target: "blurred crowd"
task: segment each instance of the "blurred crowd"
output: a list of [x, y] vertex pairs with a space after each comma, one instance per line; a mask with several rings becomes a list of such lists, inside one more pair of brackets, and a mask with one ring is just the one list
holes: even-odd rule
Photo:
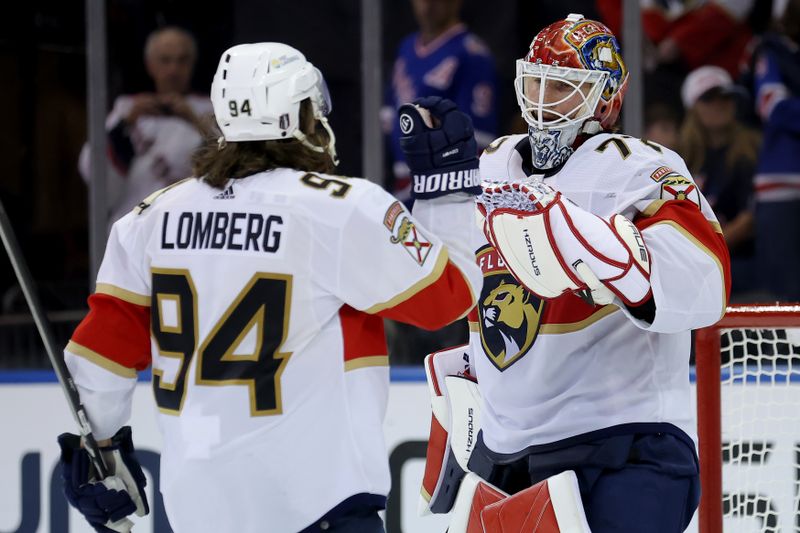
[[[800, 279], [795, 270], [800, 251], [800, 0], [640, 0], [643, 37], [643, 73], [644, 99], [643, 136], [680, 153], [717, 215], [731, 253], [733, 278], [732, 302], [800, 301]], [[225, 12], [187, 2], [137, 2], [109, 0], [108, 24], [110, 113], [108, 117], [109, 224], [152, 191], [186, 176], [192, 151], [206, 135], [213, 135], [208, 94], [214, 63], [222, 49], [235, 42], [277, 40], [297, 46], [327, 74], [334, 105], [332, 125], [340, 140], [341, 174], [361, 175], [359, 2], [298, 0], [275, 11], [274, 4], [238, 0]], [[0, 132], [6, 175], [0, 183], [0, 196], [11, 216], [50, 310], [84, 309], [88, 292], [87, 199], [89, 156], [86, 140], [85, 40], [82, 14], [53, 2], [27, 5], [19, 27], [2, 29], [0, 62], [17, 75], [0, 89], [13, 110]], [[574, 11], [605, 22], [620, 38], [624, 54], [626, 49], [621, 0], [498, 0], [490, 5], [476, 0], [411, 0], [383, 3], [384, 108], [380, 114], [385, 133], [385, 188], [406, 202], [410, 177], [397, 144], [399, 133], [394, 111], [399, 104], [421, 96], [440, 95], [456, 101], [473, 119], [480, 148], [499, 135], [526, 131], [513, 97], [514, 60], [525, 52], [536, 30]], [[433, 336], [406, 329], [394, 331], [394, 362], [417, 364], [428, 351], [465, 339], [466, 325], [457, 324]], [[26, 310], [10, 269], [4, 262], [0, 269], [0, 310], [5, 316]]]

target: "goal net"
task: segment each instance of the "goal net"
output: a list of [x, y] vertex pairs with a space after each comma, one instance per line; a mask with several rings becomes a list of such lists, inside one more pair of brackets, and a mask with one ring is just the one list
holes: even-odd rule
[[753, 533], [800, 533], [800, 306], [777, 306], [732, 306], [717, 325], [696, 331], [695, 353], [697, 377], [699, 450], [703, 493], [699, 513], [700, 533], [742, 532]]

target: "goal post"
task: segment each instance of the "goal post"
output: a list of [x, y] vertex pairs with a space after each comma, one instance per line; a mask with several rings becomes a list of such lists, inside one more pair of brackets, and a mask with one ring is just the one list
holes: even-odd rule
[[[716, 325], [695, 331], [695, 351], [699, 453], [702, 493], [699, 511], [699, 533], [723, 533], [723, 516], [752, 518], [764, 532], [800, 531], [798, 499], [800, 495], [800, 467], [800, 402], [794, 404], [791, 398], [800, 397], [800, 305], [748, 305], [729, 307], [724, 317]], [[725, 492], [723, 481], [724, 462], [744, 485], [743, 492]], [[769, 479], [771, 474], [762, 474], [767, 458], [786, 471], [786, 480]], [[777, 428], [785, 435], [789, 450], [775, 450], [779, 446], [786, 449], [785, 442], [774, 443], [766, 433]], [[783, 513], [783, 528], [779, 527], [779, 512]], [[793, 468], [787, 468], [780, 461], [793, 463]], [[796, 386], [797, 392], [787, 389]], [[763, 439], [752, 437], [763, 434]]]

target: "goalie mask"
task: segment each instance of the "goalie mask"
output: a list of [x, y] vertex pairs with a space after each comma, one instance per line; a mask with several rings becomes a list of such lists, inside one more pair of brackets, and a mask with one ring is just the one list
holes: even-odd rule
[[[307, 147], [317, 152], [327, 151], [336, 165], [335, 137], [326, 118], [332, 108], [329, 92], [321, 72], [309, 62], [298, 50], [282, 43], [257, 43], [234, 46], [223, 53], [211, 87], [211, 99], [216, 120], [222, 132], [224, 140], [232, 142], [266, 140], [297, 139]], [[300, 103], [310, 98], [314, 117], [327, 131], [329, 140], [326, 146], [317, 146], [309, 140], [301, 129], [300, 118]]]
[[606, 26], [598, 22], [584, 19], [582, 15], [571, 14], [566, 19], [550, 25], [536, 35], [525, 58], [516, 61], [515, 93], [524, 119], [528, 125], [534, 168], [544, 170], [560, 166], [573, 152], [579, 134], [592, 134], [612, 128], [618, 116], [627, 86], [628, 72], [622, 59], [616, 38]]

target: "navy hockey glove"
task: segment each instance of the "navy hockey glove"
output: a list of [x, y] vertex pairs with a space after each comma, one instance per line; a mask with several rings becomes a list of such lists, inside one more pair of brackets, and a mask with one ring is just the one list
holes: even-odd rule
[[458, 192], [464, 192], [474, 195], [481, 193], [477, 147], [471, 118], [459, 110], [454, 102], [440, 97], [431, 96], [418, 99], [411, 104], [403, 104], [398, 110], [401, 134], [399, 141], [409, 167], [413, 179], [412, 196], [419, 199], [427, 199]]
[[110, 476], [102, 480], [98, 480], [88, 452], [80, 446], [80, 436], [68, 433], [59, 436], [58, 441], [61, 451], [60, 465], [65, 496], [71, 505], [81, 512], [95, 530], [102, 533], [130, 531], [133, 523], [125, 517], [135, 512], [139, 516], [145, 516], [149, 511], [145, 490], [146, 478], [135, 456], [130, 427], [124, 426], [112, 437], [110, 446], [100, 449], [110, 472]]

